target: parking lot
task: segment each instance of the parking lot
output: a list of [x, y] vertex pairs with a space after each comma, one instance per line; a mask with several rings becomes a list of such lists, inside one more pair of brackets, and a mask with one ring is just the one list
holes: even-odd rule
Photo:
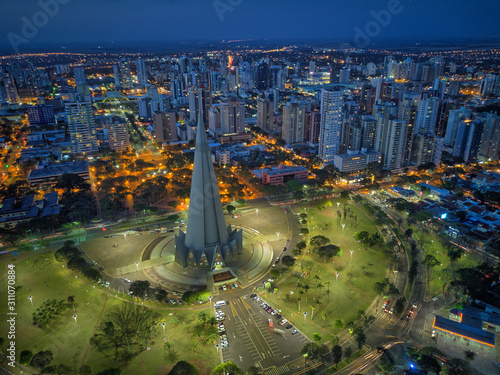
[[279, 310], [270, 314], [272, 310], [268, 308], [269, 312], [262, 307], [263, 302], [252, 299], [249, 295], [229, 299], [226, 305], [217, 308], [215, 313], [224, 318], [219, 320], [221, 341], [220, 346], [224, 362], [231, 360], [244, 370], [251, 366], [256, 366], [269, 375], [287, 374], [293, 372], [285, 365], [300, 356], [300, 350], [309, 340], [298, 331], [291, 335], [295, 329], [290, 322], [280, 325], [283, 319], [290, 319], [284, 316], [276, 318], [280, 314]]

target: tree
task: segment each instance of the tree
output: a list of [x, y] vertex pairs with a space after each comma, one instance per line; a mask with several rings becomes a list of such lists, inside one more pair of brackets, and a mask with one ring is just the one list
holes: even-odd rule
[[199, 313], [198, 314], [197, 318], [200, 323], [204, 323], [206, 322], [208, 318], [208, 314], [205, 312], [203, 311]]
[[115, 361], [126, 362], [143, 350], [150, 344], [158, 328], [160, 320], [160, 315], [148, 308], [134, 304], [122, 303], [111, 308], [96, 332], [90, 340], [91, 345], [97, 350], [105, 355], [113, 355]]
[[227, 212], [230, 214], [236, 210], [236, 208], [232, 205], [227, 205], [226, 208]]
[[303, 184], [296, 180], [289, 180], [287, 183], [287, 185], [290, 191], [292, 192], [301, 191], [303, 188]]
[[175, 210], [178, 205], [178, 201], [174, 200], [172, 200], [168, 202], [168, 205], [174, 209]]
[[424, 354], [422, 354], [418, 360], [416, 362], [420, 369], [435, 372], [433, 373], [439, 374], [441, 370], [441, 366], [437, 360], [432, 356]]
[[296, 248], [300, 250], [304, 250], [306, 247], [307, 246], [305, 241], [302, 240], [302, 241], [297, 242], [296, 247]]
[[24, 350], [20, 353], [19, 362], [24, 365], [25, 365], [29, 364], [33, 356], [33, 353], [29, 350]]
[[74, 311], [74, 306], [75, 300], [74, 296], [68, 296], [67, 300], [68, 302], [68, 303], [72, 304], [72, 307]]
[[218, 366], [213, 370], [212, 375], [243, 375], [243, 371], [234, 363], [232, 361], [228, 361]]
[[317, 250], [317, 254], [322, 257], [327, 258], [331, 258], [335, 256], [339, 256], [343, 255], [341, 250], [338, 246], [331, 244], [328, 245], [319, 247]]
[[310, 242], [310, 245], [315, 248], [322, 246], [323, 246], [330, 243], [330, 239], [326, 237], [321, 235], [317, 235], [312, 238]]
[[320, 342], [322, 339], [322, 337], [317, 333], [313, 333], [313, 341], [318, 342]]
[[282, 258], [282, 264], [288, 268], [289, 268], [293, 267], [295, 263], [295, 259], [291, 256], [287, 255]]
[[64, 173], [59, 179], [54, 188], [64, 190], [64, 192], [68, 192], [72, 191], [83, 190], [90, 191], [90, 185], [86, 182], [84, 178], [79, 175], [75, 174], [70, 174]]
[[341, 361], [342, 357], [342, 347], [338, 345], [334, 345], [331, 351], [333, 361], [335, 364], [337, 370], [338, 363]]
[[447, 254], [451, 262], [455, 262], [461, 258], [462, 254], [462, 250], [458, 249], [451, 249], [449, 250], [448, 250]]
[[309, 230], [306, 228], [301, 228], [299, 232], [299, 234], [304, 235], [309, 234]]
[[176, 363], [172, 369], [167, 375], [199, 375], [200, 373], [199, 369], [197, 367], [190, 363], [186, 361], [181, 360]]
[[394, 363], [395, 363], [394, 359], [390, 353], [384, 350], [384, 352], [380, 358], [379, 366], [385, 373], [387, 372], [391, 372], [394, 368]]
[[173, 325], [177, 326], [180, 322], [180, 319], [178, 317], [174, 316], [175, 317], [172, 317], [170, 321]]
[[340, 197], [341, 199], [345, 200], [349, 199], [351, 192], [349, 190], [345, 190], [341, 192]]
[[366, 336], [362, 330], [359, 330], [356, 335], [355, 338], [356, 341], [358, 345], [358, 350], [360, 350], [362, 348], [366, 341]]
[[129, 291], [135, 296], [139, 297], [140, 298], [144, 298], [148, 295], [149, 291], [150, 285], [149, 281], [145, 280], [136, 280], [138, 281], [133, 281], [129, 287]]
[[174, 353], [175, 349], [174, 350], [174, 346], [171, 341], [166, 341], [163, 346], [164, 350], [168, 353], [170, 354]]
[[476, 353], [470, 350], [466, 350], [465, 352], [464, 350], [464, 356], [467, 361], [469, 361], [469, 362], [474, 360], [476, 356]]
[[440, 264], [441, 264], [439, 260], [435, 258], [435, 256], [431, 254], [427, 254], [422, 262], [426, 267], [431, 268]]
[[323, 353], [322, 347], [318, 344], [315, 342], [311, 342], [306, 344], [301, 348], [301, 349], [300, 353], [309, 360], [314, 360], [320, 357]]
[[41, 351], [37, 353], [31, 358], [30, 365], [31, 366], [37, 369], [41, 370], [48, 366], [53, 359], [53, 355], [51, 351]]
[[405, 236], [408, 238], [412, 237], [413, 233], [413, 229], [412, 228], [408, 228], [405, 232]]
[[394, 306], [394, 313], [397, 315], [401, 314], [404, 310], [405, 306], [405, 299], [403, 298], [399, 298], [396, 302]]

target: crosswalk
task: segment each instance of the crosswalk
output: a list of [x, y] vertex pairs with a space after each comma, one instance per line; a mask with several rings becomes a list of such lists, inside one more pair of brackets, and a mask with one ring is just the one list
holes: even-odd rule
[[265, 371], [264, 374], [267, 375], [279, 375], [284, 374], [291, 373], [291, 371], [285, 364], [284, 366], [276, 367]]

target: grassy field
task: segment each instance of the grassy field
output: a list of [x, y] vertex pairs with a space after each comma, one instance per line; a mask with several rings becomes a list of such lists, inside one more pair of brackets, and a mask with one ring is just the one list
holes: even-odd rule
[[[113, 294], [108, 290], [99, 286], [94, 287], [91, 283], [78, 277], [54, 260], [53, 252], [35, 255], [15, 263], [17, 292], [16, 297], [16, 310], [17, 314], [16, 335], [17, 359], [22, 350], [30, 350], [34, 353], [43, 350], [50, 350], [54, 356], [53, 364], [64, 364], [73, 368], [75, 373], [84, 364], [90, 365], [94, 373], [110, 367], [119, 367], [119, 364], [90, 347], [89, 340], [107, 313], [114, 305], [131, 300], [128, 296]], [[157, 329], [152, 346], [122, 367], [122, 374], [163, 373], [179, 360], [184, 359], [198, 365], [203, 374], [208, 373], [208, 369], [213, 369], [219, 362], [214, 344], [202, 344], [192, 347], [193, 337], [185, 331], [187, 326], [195, 322], [198, 313], [202, 311], [209, 312], [210, 308], [192, 310], [188, 308], [168, 308], [165, 304], [149, 303], [149, 307], [161, 314], [162, 322], [166, 323], [166, 338], [174, 344], [176, 350], [175, 354], [166, 354], [163, 348], [163, 330], [161, 324]], [[70, 305], [59, 318], [50, 323], [47, 328], [40, 328], [32, 325], [32, 311], [46, 299], [66, 300], [70, 295], [75, 299], [74, 308]], [[2, 263], [2, 283], [7, 284], [5, 263], [12, 260], [3, 258]], [[7, 301], [7, 287], [0, 290], [0, 301]], [[0, 322], [0, 332], [7, 332], [7, 325], [5, 319]], [[171, 321], [175, 315], [180, 320], [176, 326]], [[4, 342], [3, 351], [8, 346]], [[78, 316], [75, 323], [74, 315]], [[33, 308], [30, 300], [32, 296]]]
[[[277, 293], [266, 292], [263, 297], [275, 307], [280, 308], [291, 321], [309, 337], [316, 332], [326, 339], [333, 335], [337, 335], [347, 326], [348, 322], [352, 322], [362, 315], [376, 296], [374, 289], [374, 283], [385, 278], [388, 264], [383, 250], [375, 246], [370, 249], [357, 243], [353, 236], [356, 232], [364, 230], [374, 233], [377, 229], [370, 218], [354, 204], [350, 203], [347, 206], [357, 218], [356, 224], [346, 225], [343, 230], [337, 218], [337, 200], [332, 200], [333, 205], [322, 210], [306, 205], [294, 207], [294, 213], [304, 212], [308, 214], [308, 226], [311, 232], [308, 238], [318, 235], [327, 237], [342, 249], [342, 256], [326, 260], [306, 250], [304, 257], [299, 257], [297, 271], [305, 273], [303, 279], [289, 271], [278, 280]], [[304, 312], [308, 313], [304, 324]], [[301, 297], [299, 290], [305, 292]], [[303, 284], [299, 288], [297, 283]], [[351, 263], [351, 250], [353, 250]]]
[[443, 291], [443, 286], [449, 282], [450, 274], [450, 269], [458, 269], [466, 267], [470, 267], [478, 265], [480, 261], [477, 257], [472, 254], [464, 253], [460, 259], [453, 263], [452, 263], [447, 255], [447, 252], [438, 238], [432, 231], [424, 227], [422, 230], [417, 227], [413, 227], [413, 235], [419, 247], [421, 246], [425, 249], [426, 253], [434, 256], [440, 263], [440, 264], [432, 268], [429, 281], [427, 285], [426, 297], [431, 298], [440, 295]]

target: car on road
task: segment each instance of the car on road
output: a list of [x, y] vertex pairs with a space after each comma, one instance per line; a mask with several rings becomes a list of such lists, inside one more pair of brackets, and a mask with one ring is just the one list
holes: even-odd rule
[[419, 303], [415, 302], [413, 304], [413, 308], [417, 308], [418, 304]]
[[408, 320], [410, 320], [412, 315], [413, 314], [409, 313], [406, 318]]
[[300, 333], [299, 332], [299, 331], [295, 329], [290, 333], [293, 335]]
[[392, 306], [389, 311], [389, 314], [393, 315], [392, 314], [394, 313], [394, 309]]
[[391, 300], [387, 299], [384, 304], [382, 308], [384, 309], [389, 305], [390, 301]]
[[279, 263], [280, 259], [280, 257], [278, 257], [275, 262], [277, 265]]

